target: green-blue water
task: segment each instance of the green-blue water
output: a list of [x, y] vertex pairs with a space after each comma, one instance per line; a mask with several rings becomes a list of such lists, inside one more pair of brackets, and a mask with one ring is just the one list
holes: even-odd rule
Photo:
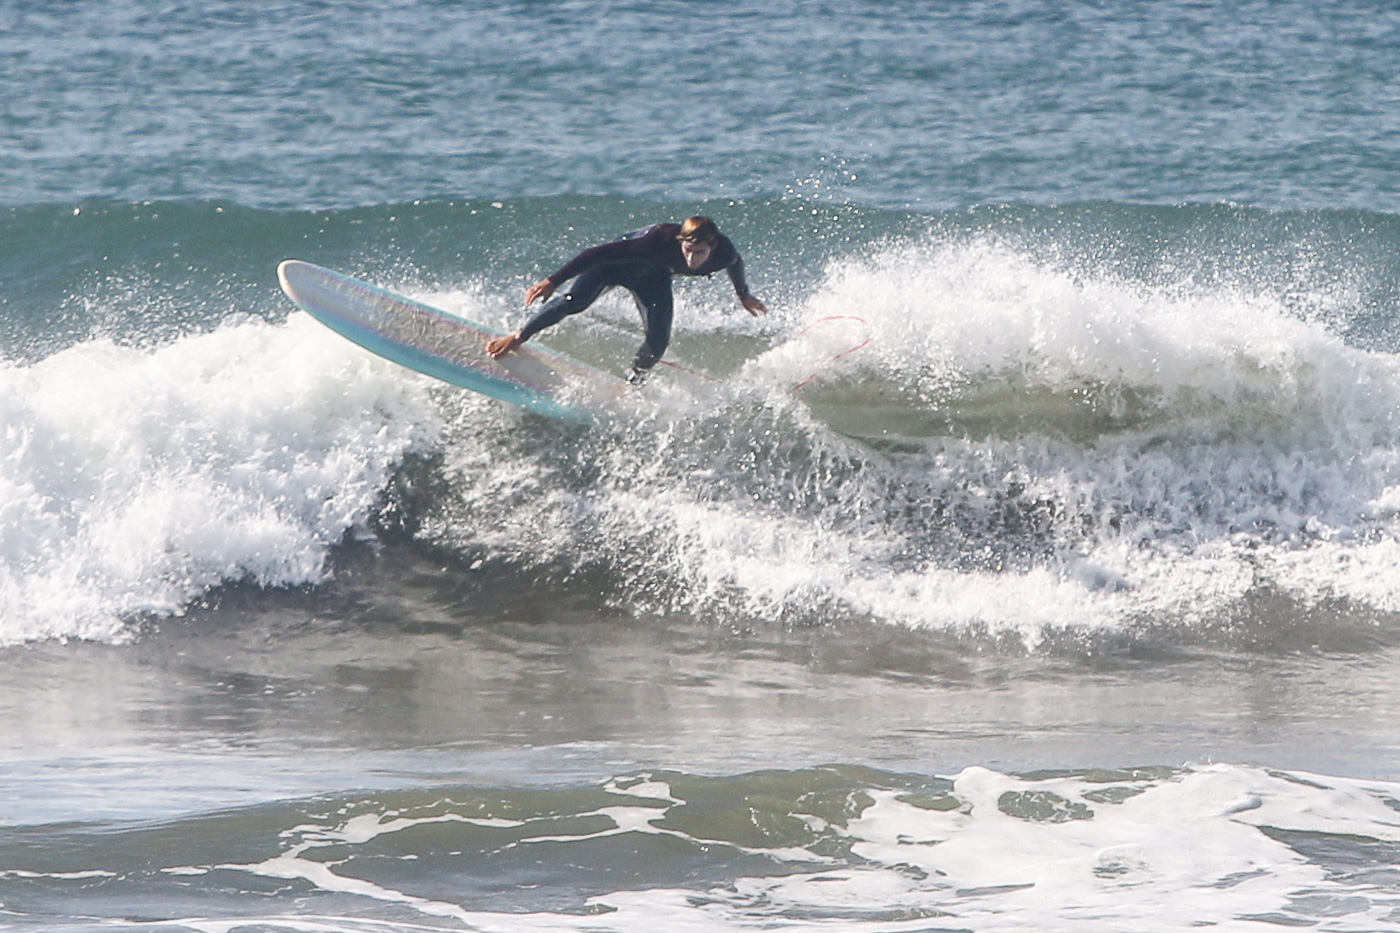
[[[17, 930], [384, 931], [836, 929], [861, 933], [961, 930], [1400, 929], [1397, 614], [1400, 609], [1400, 175], [1394, 170], [1400, 13], [1384, 4], [935, 2], [117, 3], [0, 3], [0, 927]], [[739, 247], [769, 316], [744, 315], [724, 279], [679, 282], [671, 360], [718, 378], [661, 370], [630, 421], [558, 424], [424, 379], [363, 354], [293, 309], [275, 286], [276, 262], [306, 258], [506, 330], [523, 322], [522, 290], [584, 247], [655, 221], [710, 214]], [[620, 372], [641, 337], [631, 303], [612, 296], [540, 338], [590, 363]]]

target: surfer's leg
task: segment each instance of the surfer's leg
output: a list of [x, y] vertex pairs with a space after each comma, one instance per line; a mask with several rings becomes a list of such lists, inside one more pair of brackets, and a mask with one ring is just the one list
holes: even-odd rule
[[520, 331], [522, 341], [527, 340], [539, 332], [557, 323], [567, 317], [585, 310], [609, 287], [616, 284], [615, 276], [609, 268], [605, 266], [585, 271], [575, 278], [567, 290], [551, 299], [532, 317]]
[[661, 359], [669, 344], [673, 314], [673, 298], [669, 274], [664, 273], [628, 283], [629, 288], [637, 299], [642, 313], [646, 334], [645, 339], [633, 362], [633, 370], [640, 374], [650, 369]]

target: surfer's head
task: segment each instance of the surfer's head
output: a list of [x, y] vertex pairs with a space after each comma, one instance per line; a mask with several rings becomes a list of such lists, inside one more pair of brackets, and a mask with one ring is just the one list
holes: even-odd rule
[[700, 269], [709, 258], [719, 238], [719, 231], [714, 221], [705, 216], [693, 216], [683, 221], [678, 237], [683, 255], [689, 269]]

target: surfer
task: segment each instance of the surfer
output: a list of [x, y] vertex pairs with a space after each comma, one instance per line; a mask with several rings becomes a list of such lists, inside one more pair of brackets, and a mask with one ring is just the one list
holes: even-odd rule
[[[661, 223], [632, 232], [617, 239], [584, 250], [557, 271], [529, 287], [525, 295], [526, 306], [539, 299], [547, 302], [517, 333], [491, 340], [485, 349], [495, 359], [518, 348], [538, 332], [588, 308], [608, 288], [620, 286], [631, 291], [643, 315], [645, 338], [637, 353], [627, 379], [638, 383], [663, 355], [669, 343], [673, 314], [672, 275], [705, 276], [725, 269], [744, 308], [755, 316], [768, 310], [762, 301], [750, 292], [745, 278], [743, 262], [733, 243], [719, 231], [713, 220], [697, 215], [680, 224]], [[571, 279], [575, 280], [568, 290], [549, 301], [557, 288]]]

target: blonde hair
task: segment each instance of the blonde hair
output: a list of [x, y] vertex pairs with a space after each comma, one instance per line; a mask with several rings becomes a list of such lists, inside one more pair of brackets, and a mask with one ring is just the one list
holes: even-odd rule
[[686, 219], [681, 225], [680, 238], [699, 243], [707, 243], [712, 244], [718, 240], [719, 234], [718, 227], [712, 219], [704, 216], [693, 216]]

